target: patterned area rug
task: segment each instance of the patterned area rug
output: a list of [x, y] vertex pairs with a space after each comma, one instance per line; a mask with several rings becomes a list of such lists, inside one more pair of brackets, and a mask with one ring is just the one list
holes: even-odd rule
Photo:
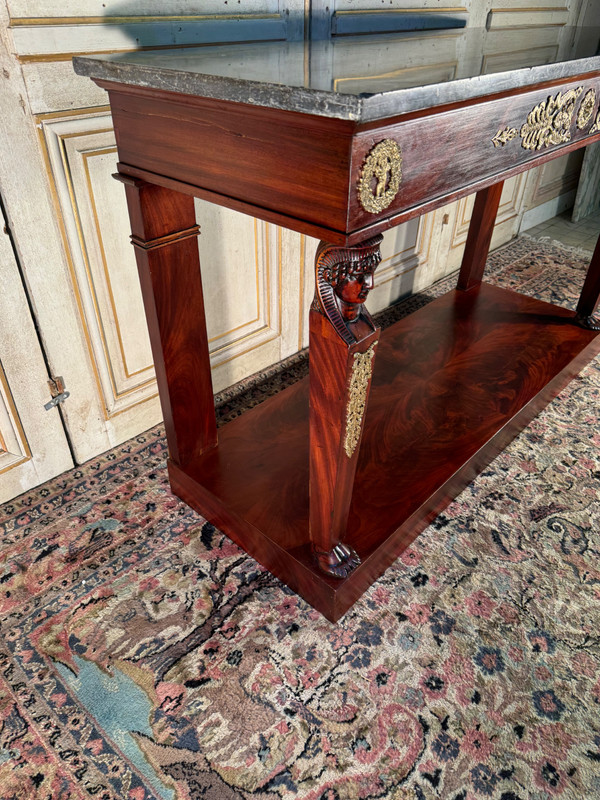
[[[600, 518], [600, 367], [595, 361], [488, 467], [336, 625], [330, 624], [168, 492], [163, 429], [154, 429], [1, 508], [0, 798], [118, 800], [276, 800], [283, 797], [304, 800], [476, 800], [600, 798], [600, 577], [598, 538]], [[583, 280], [586, 258], [557, 247], [521, 238], [491, 256], [488, 271], [496, 282], [553, 301], [572, 305]], [[221, 396], [220, 419], [230, 418], [304, 372], [302, 355], [269, 374], [267, 384], [249, 380], [242, 393]], [[453, 285], [450, 278], [424, 296], [412, 298], [382, 315], [387, 324]]]

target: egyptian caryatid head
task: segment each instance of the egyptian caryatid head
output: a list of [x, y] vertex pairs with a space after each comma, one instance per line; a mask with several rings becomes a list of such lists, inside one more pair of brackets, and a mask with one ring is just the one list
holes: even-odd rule
[[316, 264], [316, 308], [327, 316], [340, 336], [350, 345], [356, 340], [352, 330], [352, 324], [361, 317], [374, 327], [372, 320], [363, 304], [373, 286], [373, 274], [381, 259], [379, 247], [383, 237], [379, 234], [357, 246], [347, 248], [321, 243], [317, 251]]

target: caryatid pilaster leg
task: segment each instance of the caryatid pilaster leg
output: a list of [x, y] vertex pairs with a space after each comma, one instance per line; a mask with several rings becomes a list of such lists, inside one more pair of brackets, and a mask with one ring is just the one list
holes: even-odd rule
[[316, 291], [310, 314], [310, 535], [313, 552], [322, 571], [335, 577], [344, 578], [361, 563], [358, 554], [344, 540], [376, 349], [380, 332], [363, 304], [373, 285], [373, 274], [381, 259], [379, 248], [383, 236], [377, 235], [356, 246], [345, 248], [321, 242], [316, 255]]

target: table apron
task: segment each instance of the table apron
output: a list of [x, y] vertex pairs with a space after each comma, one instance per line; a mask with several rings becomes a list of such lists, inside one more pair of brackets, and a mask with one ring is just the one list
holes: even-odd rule
[[[109, 90], [122, 171], [335, 243], [348, 245], [518, 173], [600, 140], [600, 77], [596, 74], [512, 95], [478, 100], [451, 109], [432, 109], [423, 114], [401, 116], [366, 128], [353, 122], [189, 96], [143, 88], [103, 83]], [[378, 145], [391, 142], [395, 164], [377, 161]]]

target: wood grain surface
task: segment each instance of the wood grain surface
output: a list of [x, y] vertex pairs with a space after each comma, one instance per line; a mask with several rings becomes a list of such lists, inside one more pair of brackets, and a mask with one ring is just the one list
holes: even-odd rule
[[135, 251], [167, 437], [170, 456], [177, 463], [186, 464], [217, 443], [216, 423], [206, 327], [194, 205], [193, 197], [140, 181], [125, 178], [125, 185]]
[[[328, 319], [315, 310], [310, 310], [310, 330], [310, 400], [309, 404], [310, 430], [310, 529], [313, 548], [320, 553], [331, 552], [334, 547], [344, 540], [359, 450], [358, 444], [351, 456], [346, 453], [344, 445], [352, 368], [355, 354], [364, 353], [379, 340], [380, 329], [376, 329], [354, 344], [349, 346], [338, 336]], [[364, 402], [368, 403], [368, 387]]]
[[[435, 109], [411, 119], [401, 118], [365, 132], [358, 131], [353, 141], [351, 187], [357, 184], [365, 157], [374, 144], [389, 137], [400, 145], [402, 152], [402, 180], [397, 197], [380, 216], [393, 218], [408, 209], [446, 197], [456, 200], [456, 192], [469, 188], [471, 194], [482, 180], [488, 185], [542, 163], [547, 155], [553, 158], [560, 154], [565, 154], [599, 139], [600, 133], [590, 135], [593, 119], [582, 130], [578, 128], [576, 120], [579, 107], [587, 91], [592, 88], [600, 95], [600, 78], [587, 76], [577, 80], [495, 98], [487, 98], [448, 110]], [[519, 132], [534, 108], [553, 97], [584, 86], [578, 96], [570, 122], [568, 141], [543, 147], [538, 150], [525, 148]], [[374, 222], [374, 216], [361, 208], [356, 191], [349, 193], [348, 230], [353, 231]], [[493, 140], [497, 133], [507, 127], [515, 128], [516, 137], [502, 145], [494, 146]], [[546, 125], [552, 127], [551, 114]]]
[[230, 423], [220, 431], [219, 446], [182, 470], [171, 468], [172, 489], [221, 528], [258, 560], [331, 620], [337, 620], [416, 536], [600, 349], [596, 333], [577, 326], [573, 312], [483, 283], [468, 291], [450, 292], [381, 333], [345, 539], [360, 555], [362, 564], [343, 581], [321, 574], [312, 559], [309, 534], [308, 379], [303, 380]]
[[236, 198], [262, 209], [269, 209], [293, 218], [302, 218], [327, 228], [342, 229], [346, 226], [348, 185], [353, 124], [349, 122], [202, 98], [196, 98], [130, 87], [109, 90], [120, 162], [149, 170], [224, 196]]
[[[335, 243], [353, 244], [378, 232], [600, 139], [600, 132], [591, 135], [593, 117], [582, 130], [576, 124], [578, 108], [586, 92], [593, 87], [600, 96], [600, 78], [588, 75], [575, 80], [463, 103], [460, 107], [442, 106], [362, 126], [352, 122], [130, 86], [121, 86], [99, 81], [109, 92], [122, 171], [158, 182], [172, 181], [179, 189]], [[523, 147], [520, 135], [502, 145], [494, 146], [493, 139], [506, 126], [519, 131], [536, 106], [557, 95], [582, 87], [571, 118], [568, 141], [535, 150]], [[398, 194], [386, 209], [374, 214], [361, 207], [357, 189], [365, 159], [374, 145], [385, 139], [393, 139], [402, 151], [402, 179]]]
[[457, 285], [458, 289], [467, 290], [480, 283], [483, 277], [486, 262], [490, 247], [504, 182], [502, 181], [477, 193], [471, 217]]

